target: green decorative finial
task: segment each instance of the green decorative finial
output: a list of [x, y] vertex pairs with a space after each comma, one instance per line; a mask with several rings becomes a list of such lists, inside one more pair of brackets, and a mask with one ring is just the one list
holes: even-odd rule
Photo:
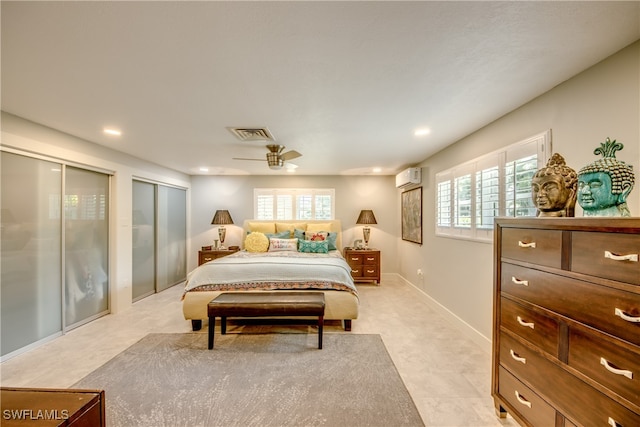
[[599, 147], [594, 150], [594, 155], [601, 155], [605, 158], [615, 158], [615, 152], [624, 149], [624, 144], [616, 142], [616, 140], [611, 141], [608, 136], [603, 144], [602, 142]]

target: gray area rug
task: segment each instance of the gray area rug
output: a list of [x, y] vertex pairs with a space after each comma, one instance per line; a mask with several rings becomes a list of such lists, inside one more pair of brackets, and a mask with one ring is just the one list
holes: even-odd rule
[[379, 335], [343, 334], [325, 334], [322, 351], [317, 349], [317, 334], [238, 334], [216, 335], [215, 349], [208, 351], [206, 333], [150, 334], [72, 386], [76, 388], [105, 389], [107, 426], [186, 426], [190, 427], [265, 426], [425, 426]]

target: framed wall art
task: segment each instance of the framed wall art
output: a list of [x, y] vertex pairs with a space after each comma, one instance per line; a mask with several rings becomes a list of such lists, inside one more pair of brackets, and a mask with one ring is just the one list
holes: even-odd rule
[[402, 238], [404, 240], [419, 244], [422, 244], [422, 187], [418, 187], [401, 193], [401, 204]]

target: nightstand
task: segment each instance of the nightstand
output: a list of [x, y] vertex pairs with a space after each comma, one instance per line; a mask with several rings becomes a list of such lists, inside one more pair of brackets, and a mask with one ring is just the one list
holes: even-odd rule
[[355, 282], [364, 281], [372, 281], [378, 284], [380, 283], [380, 251], [376, 249], [360, 250], [345, 248], [344, 251], [344, 256], [351, 268], [351, 274]]
[[226, 250], [214, 249], [216, 250], [199, 251], [198, 261], [198, 265], [201, 265], [205, 263], [221, 257], [227, 256], [236, 252], [237, 252], [237, 249], [224, 249]]

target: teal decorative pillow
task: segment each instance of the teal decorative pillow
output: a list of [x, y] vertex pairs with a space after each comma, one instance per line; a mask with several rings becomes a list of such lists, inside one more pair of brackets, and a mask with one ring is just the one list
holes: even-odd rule
[[336, 242], [337, 238], [337, 233], [333, 232], [322, 231], [314, 232], [307, 231], [304, 234], [306, 240], [318, 241], [322, 241], [324, 240], [328, 242], [328, 250], [337, 250]]
[[324, 240], [323, 241], [305, 240], [300, 240], [299, 242], [298, 251], [306, 253], [328, 253], [329, 249], [328, 241]]
[[294, 233], [293, 237], [298, 239], [299, 241], [301, 240], [305, 240], [305, 231], [301, 229], [296, 229], [298, 228], [294, 229]]

